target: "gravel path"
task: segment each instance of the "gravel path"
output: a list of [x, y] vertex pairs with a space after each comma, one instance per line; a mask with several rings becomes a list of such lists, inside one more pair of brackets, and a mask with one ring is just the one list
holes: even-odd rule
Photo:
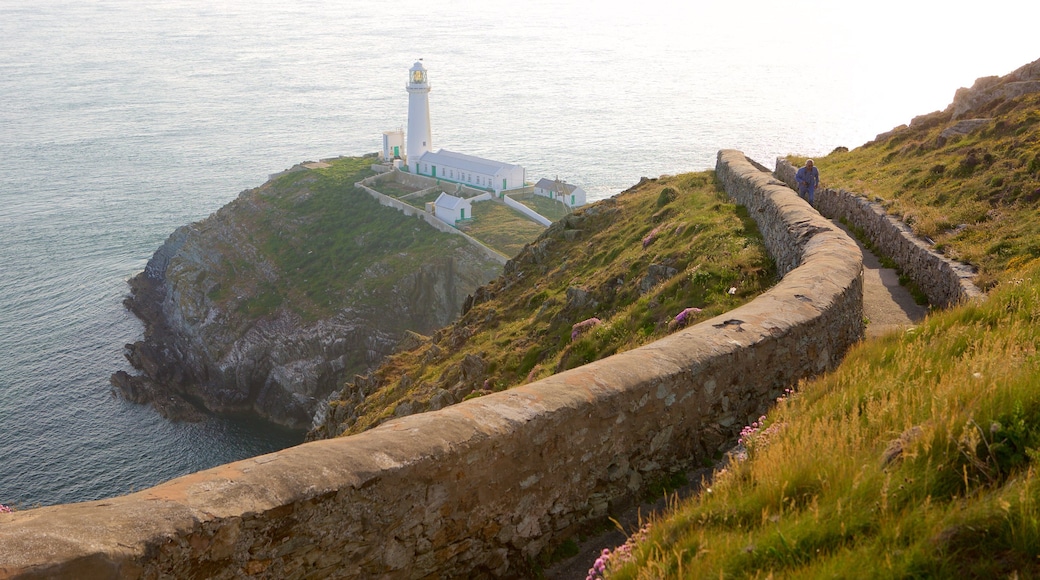
[[861, 244], [844, 225], [836, 220], [831, 220], [835, 225], [843, 230], [856, 242], [862, 253], [864, 266], [864, 315], [868, 321], [866, 332], [867, 338], [874, 338], [893, 331], [902, 330], [921, 321], [927, 313], [927, 307], [917, 304], [907, 289], [899, 285], [898, 276], [895, 270], [882, 267], [878, 258]]

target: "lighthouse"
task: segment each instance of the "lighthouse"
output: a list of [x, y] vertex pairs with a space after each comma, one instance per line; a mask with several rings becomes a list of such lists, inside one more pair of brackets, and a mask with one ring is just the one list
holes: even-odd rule
[[432, 149], [432, 145], [428, 95], [430, 91], [427, 75], [427, 71], [421, 62], [416, 62], [409, 72], [409, 81], [406, 86], [409, 97], [407, 143], [406, 150], [407, 162], [414, 173], [419, 173], [419, 162], [422, 155]]

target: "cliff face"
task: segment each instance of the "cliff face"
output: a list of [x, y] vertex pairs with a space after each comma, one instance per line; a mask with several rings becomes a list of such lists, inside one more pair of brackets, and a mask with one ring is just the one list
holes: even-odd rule
[[221, 413], [254, 412], [274, 422], [295, 428], [309, 428], [316, 407], [351, 374], [366, 370], [391, 353], [408, 331], [426, 333], [448, 323], [457, 315], [467, 295], [499, 273], [501, 267], [474, 250], [459, 237], [437, 232], [420, 221], [379, 205], [351, 185], [363, 176], [369, 160], [340, 160], [341, 166], [286, 176], [247, 192], [204, 221], [177, 229], [154, 255], [143, 272], [130, 281], [131, 294], [124, 303], [145, 323], [145, 339], [126, 346], [126, 356], [142, 375], [114, 374], [112, 384], [131, 401], [149, 402], [170, 419], [192, 419], [203, 409]]

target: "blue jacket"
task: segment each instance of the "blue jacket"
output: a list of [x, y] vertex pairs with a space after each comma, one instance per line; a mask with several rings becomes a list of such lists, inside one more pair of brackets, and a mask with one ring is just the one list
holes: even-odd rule
[[815, 188], [819, 183], [819, 173], [817, 168], [815, 165], [809, 170], [804, 166], [798, 169], [796, 175], [796, 180], [799, 186], [799, 191], [802, 193], [807, 193], [814, 192]]

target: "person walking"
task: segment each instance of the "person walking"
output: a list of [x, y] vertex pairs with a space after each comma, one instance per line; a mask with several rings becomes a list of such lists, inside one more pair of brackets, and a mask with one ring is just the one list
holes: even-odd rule
[[798, 185], [799, 195], [808, 201], [815, 208], [814, 197], [815, 188], [819, 185], [819, 173], [812, 159], [806, 161], [805, 166], [799, 169], [796, 173], [796, 180]]

